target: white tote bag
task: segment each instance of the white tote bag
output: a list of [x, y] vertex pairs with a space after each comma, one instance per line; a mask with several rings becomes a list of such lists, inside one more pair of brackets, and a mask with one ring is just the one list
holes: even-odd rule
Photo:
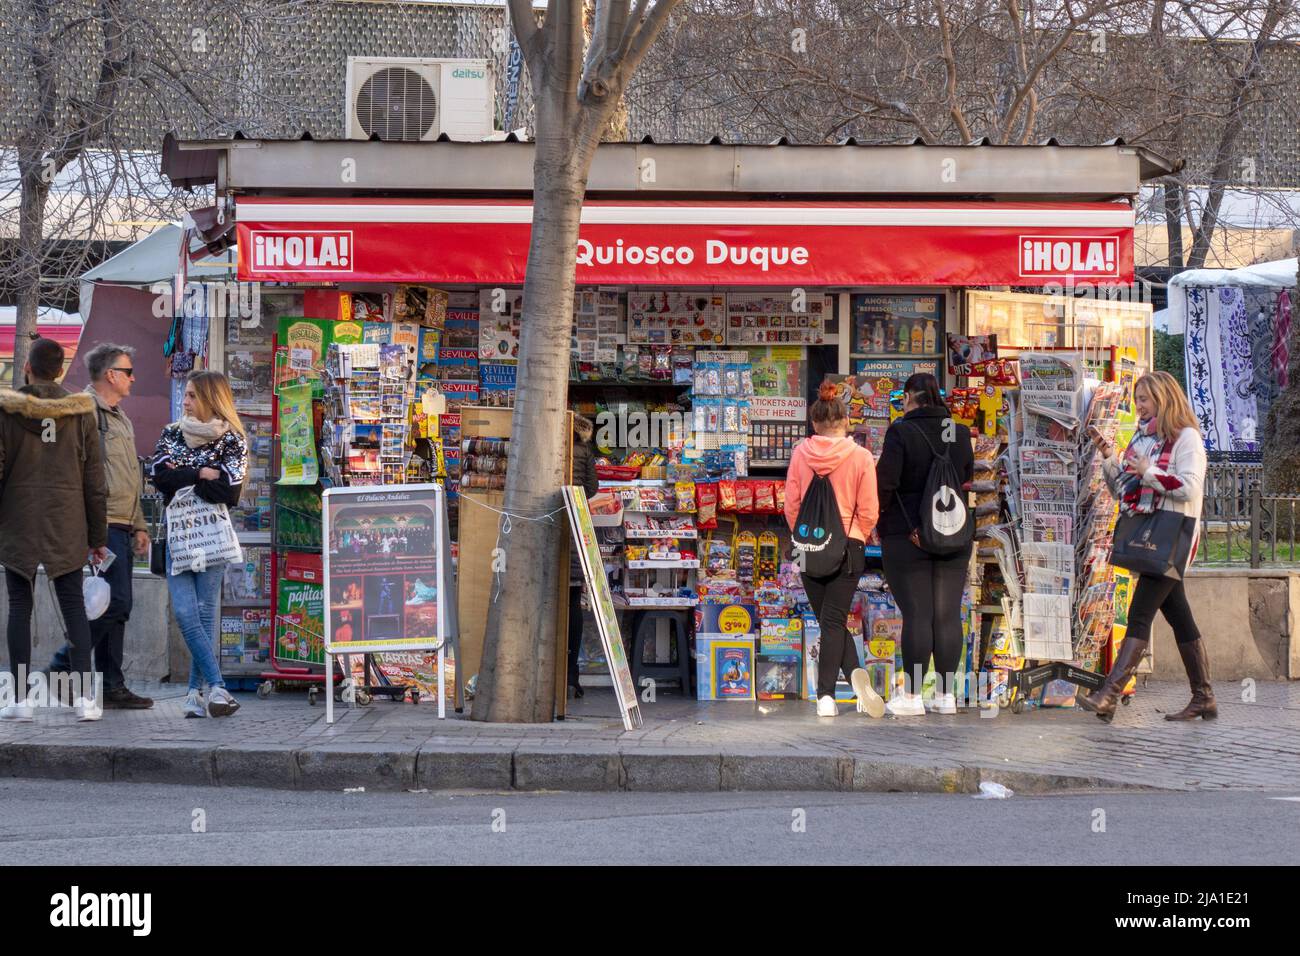
[[166, 509], [167, 547], [170, 574], [174, 575], [187, 571], [201, 572], [220, 563], [242, 560], [242, 551], [225, 505], [209, 503], [198, 497], [192, 485], [178, 492]]

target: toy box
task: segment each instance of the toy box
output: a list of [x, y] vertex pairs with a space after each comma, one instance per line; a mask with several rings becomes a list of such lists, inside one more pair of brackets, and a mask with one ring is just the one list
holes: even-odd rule
[[777, 653], [760, 653], [756, 658], [756, 694], [758, 700], [798, 700], [801, 692], [801, 667], [802, 659], [799, 653], [779, 652]]

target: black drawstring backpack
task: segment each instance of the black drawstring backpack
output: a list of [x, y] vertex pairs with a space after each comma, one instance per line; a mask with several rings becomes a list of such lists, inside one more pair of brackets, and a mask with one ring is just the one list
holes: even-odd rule
[[920, 425], [914, 425], [934, 454], [921, 499], [919, 511], [920, 524], [912, 533], [913, 542], [924, 551], [939, 556], [955, 554], [969, 546], [974, 536], [974, 519], [947, 447], [941, 452], [935, 449], [929, 437]]
[[792, 537], [792, 545], [802, 558], [801, 565], [803, 572], [813, 577], [828, 577], [839, 571], [845, 559], [847, 539], [834, 489], [827, 475], [814, 474], [801, 502]]

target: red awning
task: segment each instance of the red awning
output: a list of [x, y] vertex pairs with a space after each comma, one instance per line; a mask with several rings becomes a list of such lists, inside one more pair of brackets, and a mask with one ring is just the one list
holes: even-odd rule
[[[830, 286], [913, 285], [1035, 285], [1072, 281], [1130, 283], [1133, 277], [1133, 209], [1121, 203], [724, 203], [592, 201], [583, 206], [577, 262], [578, 284]], [[236, 200], [240, 278], [248, 281], [415, 282], [518, 285], [523, 282], [531, 228], [531, 203], [494, 200], [332, 200], [250, 197]]]
[[[54, 340], [65, 348], [65, 358], [71, 359], [75, 353], [82, 330], [82, 325], [60, 325], [38, 324], [37, 333], [42, 337]], [[0, 326], [0, 356], [12, 357], [14, 352], [15, 334], [15, 326], [11, 325]]]

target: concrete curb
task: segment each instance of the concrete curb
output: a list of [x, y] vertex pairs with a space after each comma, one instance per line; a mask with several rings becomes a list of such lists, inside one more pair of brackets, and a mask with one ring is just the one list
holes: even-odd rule
[[612, 748], [459, 747], [435, 744], [399, 750], [383, 744], [325, 744], [310, 748], [248, 744], [188, 746], [182, 743], [156, 742], [126, 747], [21, 742], [0, 745], [0, 777], [139, 782], [309, 790], [337, 790], [356, 787], [393, 792], [412, 790], [717, 792], [780, 791], [948, 793], [978, 793], [981, 781], [997, 782], [1020, 794], [1099, 790], [1156, 790], [1160, 788], [1109, 779], [959, 765], [926, 765], [829, 754], [733, 753], [639, 749], [622, 752]]

